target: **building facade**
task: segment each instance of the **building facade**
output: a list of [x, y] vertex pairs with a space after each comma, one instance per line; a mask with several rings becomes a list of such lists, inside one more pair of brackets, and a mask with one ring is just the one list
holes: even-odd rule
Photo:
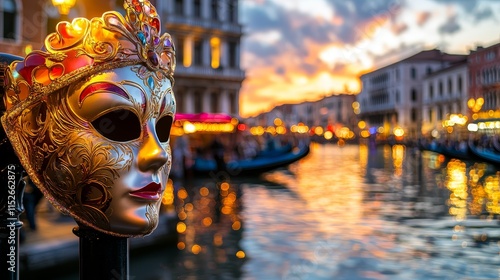
[[184, 113], [198, 113], [202, 112], [223, 113], [239, 116], [239, 92], [245, 76], [244, 72], [240, 67], [240, 41], [242, 34], [242, 26], [238, 23], [239, 0], [163, 0], [157, 1], [156, 6], [162, 19], [165, 30], [172, 35], [176, 48], [177, 67], [176, 65], [174, 92], [176, 96], [177, 106], [177, 111]]
[[454, 131], [450, 127], [457, 127], [466, 124], [462, 122], [468, 114], [467, 104], [469, 83], [468, 75], [467, 58], [452, 64], [448, 67], [432, 73], [423, 79], [422, 124], [421, 132], [423, 136], [427, 136], [432, 135], [436, 137], [441, 134]]
[[469, 105], [471, 112], [469, 113], [490, 112], [488, 111], [500, 112], [500, 43], [487, 47], [479, 47], [475, 50], [471, 51], [468, 58], [468, 64], [470, 79], [470, 98], [472, 99]]
[[433, 50], [423, 51], [412, 56], [387, 66], [361, 76], [362, 89], [357, 98], [360, 105], [360, 119], [364, 121], [369, 128], [370, 132], [379, 134], [382, 139], [390, 137], [396, 130], [403, 129], [405, 137], [416, 138], [420, 136], [421, 128], [421, 116], [423, 89], [422, 80], [428, 75], [449, 65], [454, 62], [464, 59], [465, 56], [459, 55], [450, 55], [435, 49]]

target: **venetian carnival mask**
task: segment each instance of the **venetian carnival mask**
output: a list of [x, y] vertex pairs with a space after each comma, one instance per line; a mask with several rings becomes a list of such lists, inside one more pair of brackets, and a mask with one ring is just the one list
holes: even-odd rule
[[148, 0], [126, 0], [124, 4], [126, 16], [113, 12], [106, 12], [99, 18], [90, 19], [77, 18], [70, 22], [62, 22], [57, 25], [57, 31], [46, 38], [43, 49], [29, 54], [24, 60], [11, 63], [6, 72], [6, 92], [4, 98], [6, 112], [1, 120], [7, 135], [29, 176], [59, 210], [74, 217], [81, 224], [111, 235], [124, 237], [141, 236], [151, 233], [157, 226], [162, 195], [165, 189], [171, 164], [171, 154], [169, 146], [170, 127], [175, 113], [175, 102], [172, 90], [175, 63], [174, 48], [169, 34], [160, 34], [160, 21], [156, 10]]

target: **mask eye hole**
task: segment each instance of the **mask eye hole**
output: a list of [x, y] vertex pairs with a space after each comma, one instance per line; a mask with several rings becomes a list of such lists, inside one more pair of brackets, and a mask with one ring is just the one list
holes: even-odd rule
[[108, 139], [113, 141], [124, 142], [134, 140], [139, 138], [141, 134], [141, 127], [139, 119], [136, 114], [129, 110], [123, 109], [119, 109], [107, 113], [101, 116], [95, 120], [91, 122], [93, 127], [103, 136]]
[[159, 119], [156, 124], [156, 132], [158, 136], [159, 141], [162, 142], [166, 142], [169, 140], [171, 127], [173, 122], [173, 117], [169, 115], [166, 115]]

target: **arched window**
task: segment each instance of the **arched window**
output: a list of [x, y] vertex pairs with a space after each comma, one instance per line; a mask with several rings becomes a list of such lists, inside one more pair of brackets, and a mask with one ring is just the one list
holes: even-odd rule
[[9, 39], [16, 40], [18, 35], [17, 29], [18, 31], [18, 22], [17, 18], [18, 14], [18, 7], [15, 0], [0, 0], [0, 19], [3, 26], [0, 30], [0, 37], [3, 39]]
[[414, 102], [418, 101], [417, 100], [417, 93], [416, 89], [411, 89], [411, 100]]

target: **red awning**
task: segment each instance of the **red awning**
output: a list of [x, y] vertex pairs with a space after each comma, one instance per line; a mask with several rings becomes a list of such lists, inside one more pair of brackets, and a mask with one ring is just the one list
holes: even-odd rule
[[177, 113], [175, 116], [175, 120], [178, 121], [200, 122], [203, 123], [230, 123], [232, 118], [231, 116], [226, 114], [220, 113], [203, 113], [193, 114], [181, 113]]

